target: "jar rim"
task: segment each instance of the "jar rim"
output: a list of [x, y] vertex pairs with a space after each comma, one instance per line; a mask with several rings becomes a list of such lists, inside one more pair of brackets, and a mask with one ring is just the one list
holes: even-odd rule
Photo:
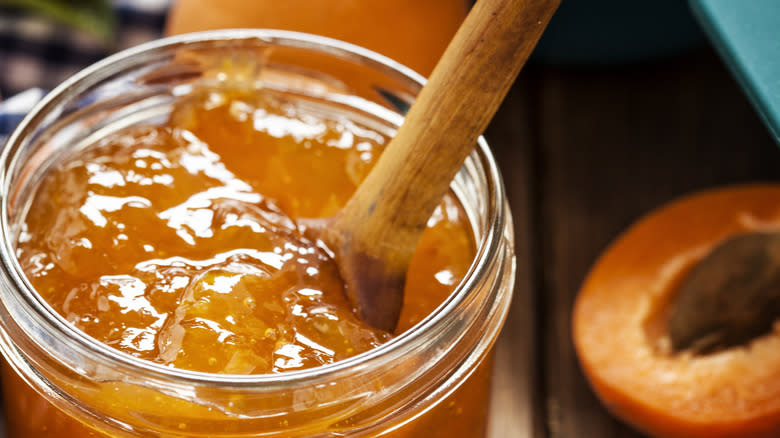
[[426, 334], [434, 333], [447, 325], [447, 317], [465, 301], [480, 279], [486, 277], [499, 254], [498, 250], [506, 222], [505, 195], [500, 173], [484, 138], [480, 137], [471, 155], [482, 168], [489, 197], [484, 235], [478, 240], [475, 256], [464, 278], [443, 303], [416, 325], [385, 343], [366, 352], [326, 365], [274, 374], [220, 374], [178, 369], [135, 357], [111, 347], [91, 337], [68, 322], [44, 301], [27, 279], [16, 257], [9, 221], [9, 179], [8, 171], [19, 156], [26, 134], [58, 104], [117, 72], [118, 67], [158, 51], [224, 42], [257, 41], [284, 47], [312, 49], [334, 55], [358, 60], [400, 76], [421, 86], [425, 85], [425, 78], [411, 69], [389, 58], [359, 46], [325, 37], [297, 32], [267, 29], [229, 29], [193, 33], [163, 38], [121, 51], [80, 71], [47, 94], [23, 119], [9, 137], [0, 155], [0, 190], [5, 194], [0, 201], [0, 264], [4, 272], [22, 296], [24, 304], [47, 325], [44, 329], [64, 337], [112, 366], [144, 372], [147, 377], [171, 380], [184, 384], [206, 385], [223, 388], [240, 387], [245, 390], [254, 387], [268, 389], [321, 382], [346, 370], [390, 363], [424, 340]]

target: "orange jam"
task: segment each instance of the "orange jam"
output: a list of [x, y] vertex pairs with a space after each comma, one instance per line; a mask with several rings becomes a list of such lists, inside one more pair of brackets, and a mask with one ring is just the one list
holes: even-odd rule
[[[84, 151], [66, 157], [46, 175], [32, 202], [18, 245], [18, 259], [34, 287], [57, 312], [85, 333], [106, 344], [133, 356], [176, 368], [215, 373], [250, 374], [285, 372], [328, 364], [372, 349], [394, 336], [365, 325], [353, 314], [336, 266], [323, 244], [301, 233], [301, 219], [329, 217], [339, 211], [374, 164], [388, 138], [384, 132], [341, 115], [314, 111], [279, 94], [208, 90], [182, 101], [164, 125], [131, 127], [111, 135]], [[424, 318], [450, 294], [467, 271], [476, 249], [466, 216], [452, 194], [447, 196], [432, 216], [409, 268], [403, 312], [396, 332], [403, 332]]]

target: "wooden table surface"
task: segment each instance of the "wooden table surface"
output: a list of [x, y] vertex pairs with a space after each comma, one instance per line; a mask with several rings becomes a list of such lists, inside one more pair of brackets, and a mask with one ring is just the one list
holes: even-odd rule
[[515, 221], [518, 271], [513, 307], [498, 344], [491, 438], [626, 438], [643, 436], [609, 415], [587, 385], [577, 361], [570, 333], [570, 312], [581, 281], [601, 251], [627, 226], [652, 209], [683, 194], [705, 188], [748, 181], [780, 181], [780, 150], [713, 50], [703, 48], [683, 56], [631, 66], [576, 69], [533, 65], [525, 69], [486, 134], [502, 170]]

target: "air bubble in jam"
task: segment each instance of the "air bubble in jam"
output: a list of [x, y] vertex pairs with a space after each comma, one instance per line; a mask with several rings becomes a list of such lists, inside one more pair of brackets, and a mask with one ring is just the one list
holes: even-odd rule
[[[109, 136], [87, 151], [68, 157], [46, 175], [33, 200], [17, 245], [20, 263], [36, 289], [66, 320], [96, 339], [133, 356], [176, 368], [215, 373], [246, 374], [274, 373], [326, 365], [379, 346], [394, 335], [368, 327], [354, 315], [334, 261], [321, 243], [301, 233], [300, 218], [322, 218], [336, 214], [371, 168], [387, 139], [383, 133], [340, 115], [325, 116], [277, 95], [214, 90], [196, 94], [177, 106], [167, 125], [132, 127]], [[449, 295], [466, 272], [475, 250], [467, 220], [455, 199], [449, 194], [432, 218], [409, 268], [404, 309], [397, 333], [404, 331], [426, 316]]]

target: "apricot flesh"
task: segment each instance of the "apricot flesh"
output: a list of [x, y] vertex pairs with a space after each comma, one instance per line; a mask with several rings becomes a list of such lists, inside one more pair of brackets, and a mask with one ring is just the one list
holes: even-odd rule
[[776, 321], [770, 333], [753, 339], [747, 343], [711, 354], [697, 355], [690, 352], [673, 353], [666, 328], [671, 299], [688, 270], [720, 241], [739, 232], [780, 230], [780, 184], [737, 186], [698, 193], [669, 204], [639, 221], [614, 242], [598, 260], [588, 275], [576, 300], [573, 315], [573, 340], [584, 372], [597, 395], [609, 411], [634, 427], [654, 437], [667, 438], [683, 438], [780, 437], [780, 323]]

